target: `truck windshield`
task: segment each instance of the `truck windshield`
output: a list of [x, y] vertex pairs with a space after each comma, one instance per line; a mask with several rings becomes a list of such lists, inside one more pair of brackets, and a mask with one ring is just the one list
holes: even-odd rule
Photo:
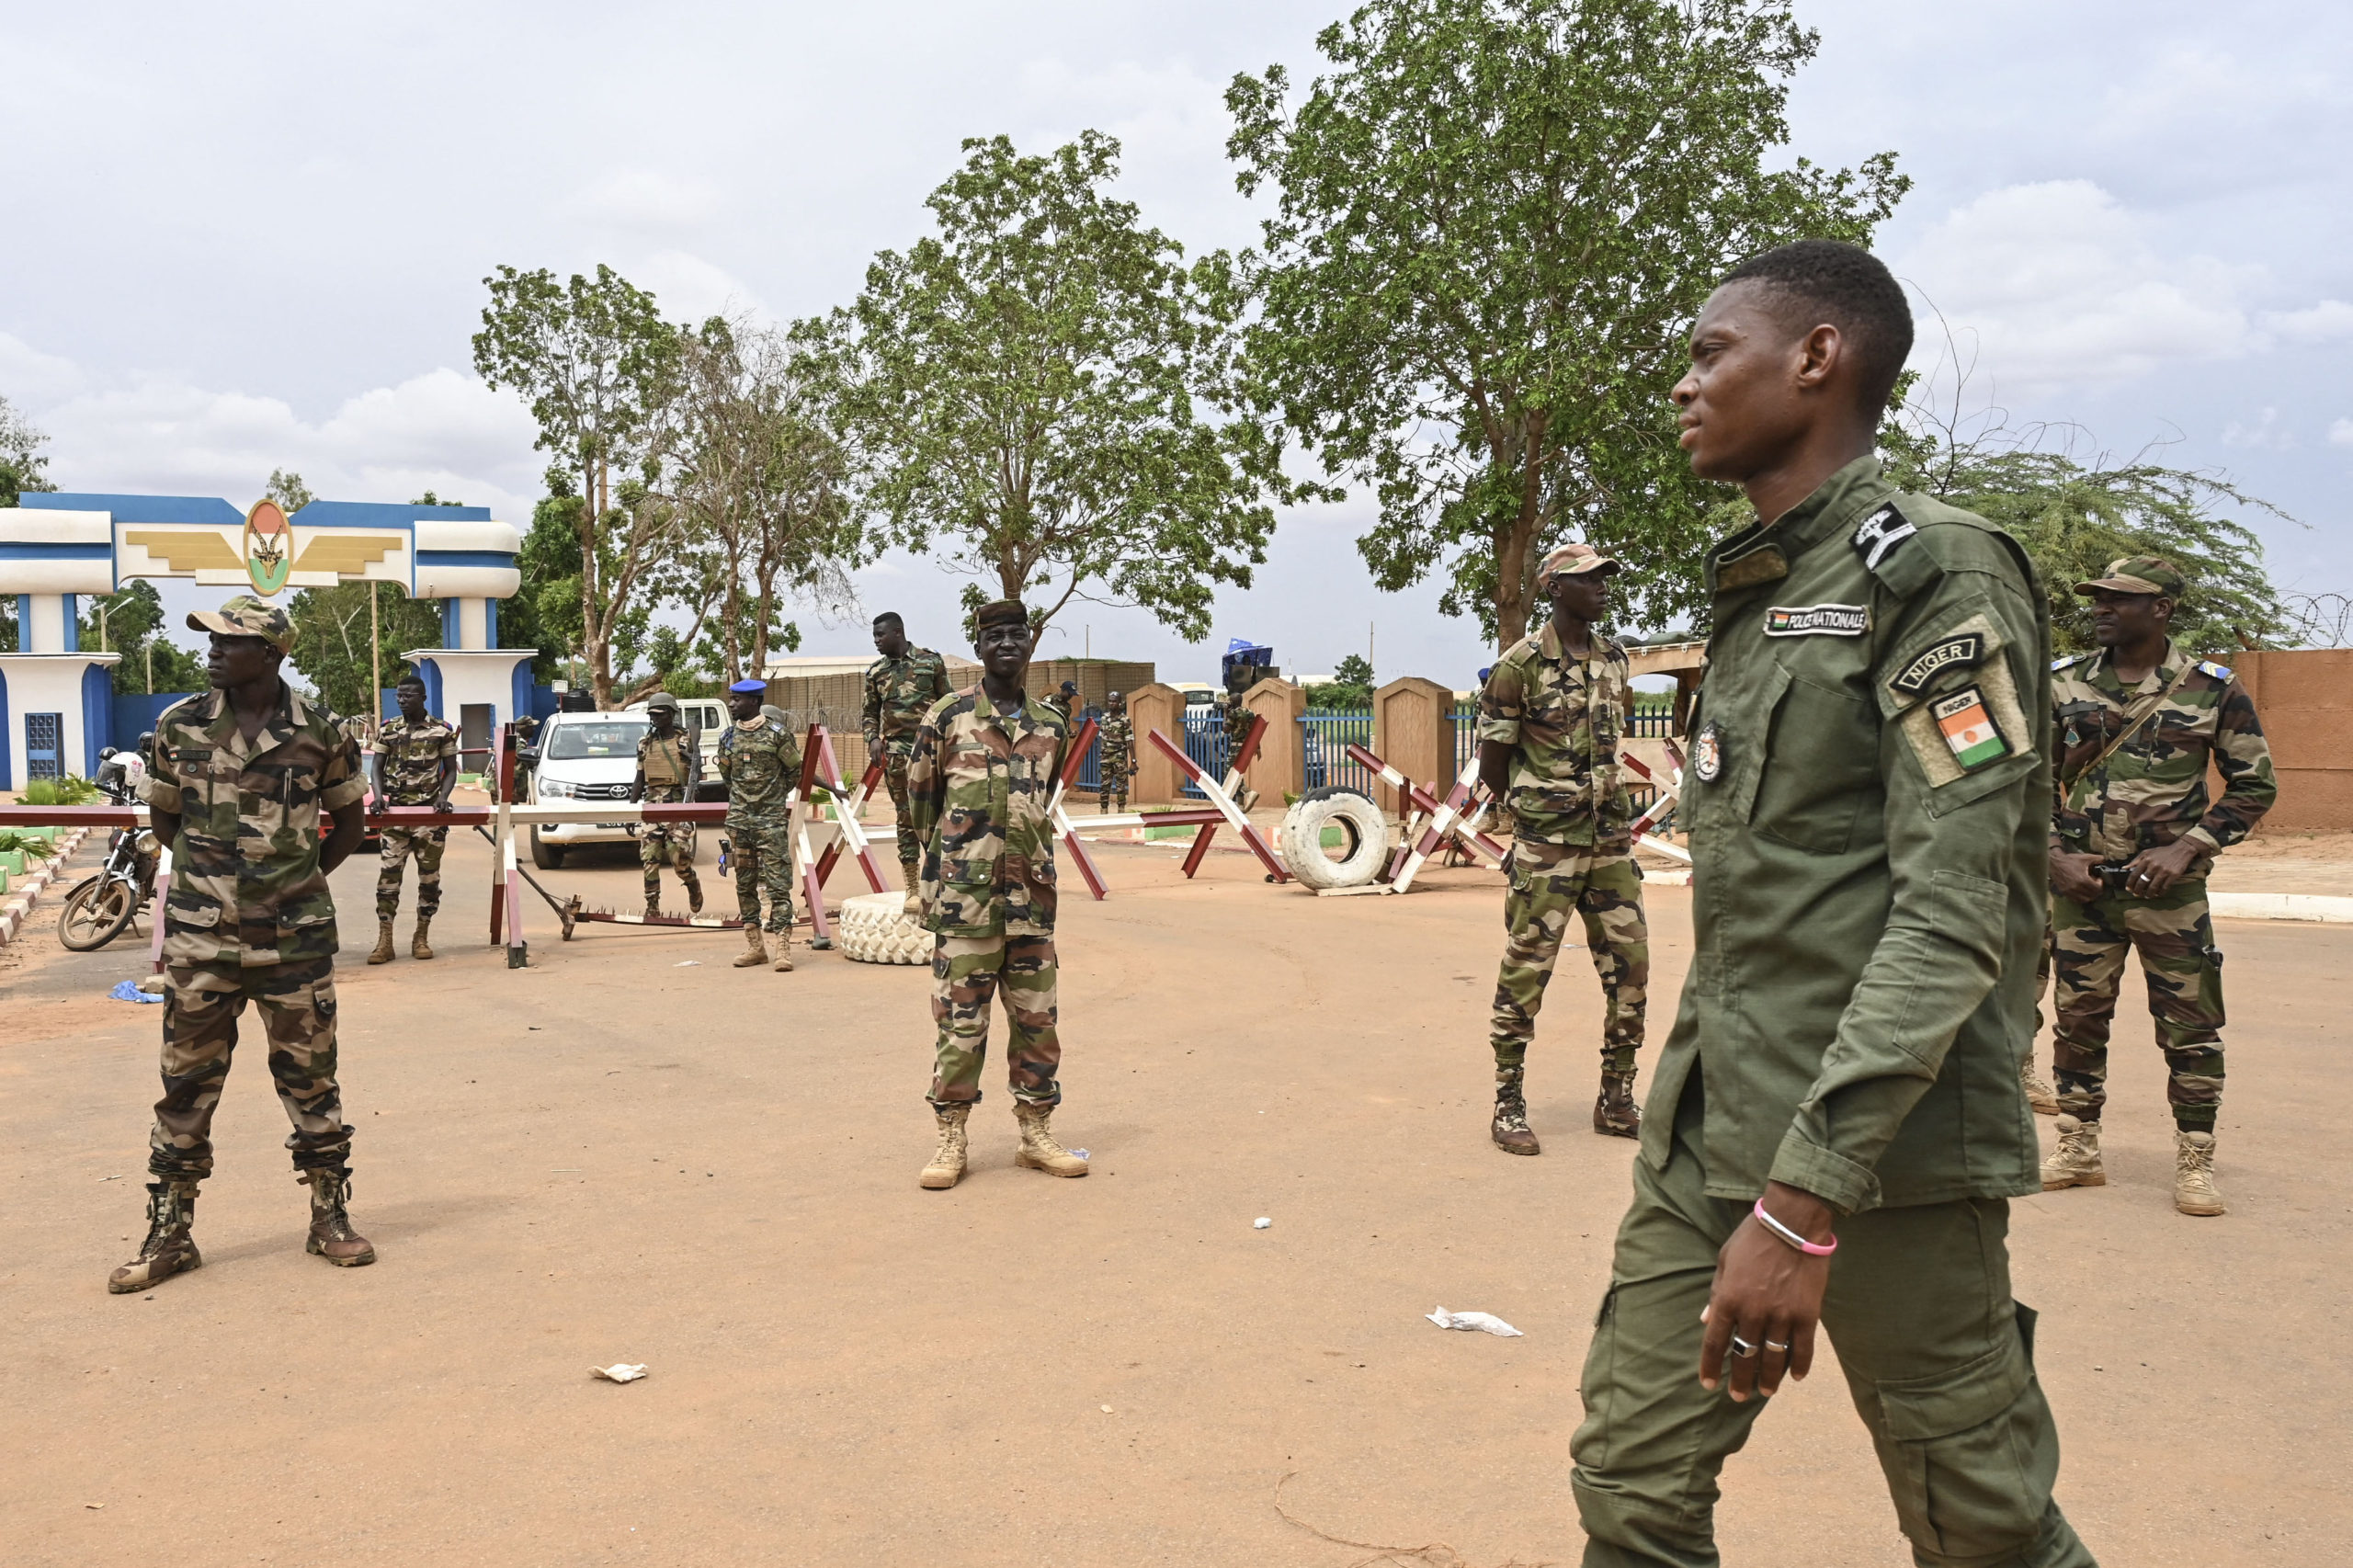
[[553, 726], [543, 753], [544, 759], [558, 760], [635, 756], [639, 743], [649, 728], [644, 719], [617, 718]]

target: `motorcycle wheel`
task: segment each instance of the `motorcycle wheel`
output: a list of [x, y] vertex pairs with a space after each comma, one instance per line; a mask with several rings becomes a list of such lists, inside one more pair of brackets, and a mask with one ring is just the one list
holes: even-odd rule
[[69, 892], [59, 917], [58, 933], [62, 945], [71, 951], [90, 951], [105, 946], [131, 925], [139, 904], [134, 889], [129, 882], [100, 875], [85, 881]]

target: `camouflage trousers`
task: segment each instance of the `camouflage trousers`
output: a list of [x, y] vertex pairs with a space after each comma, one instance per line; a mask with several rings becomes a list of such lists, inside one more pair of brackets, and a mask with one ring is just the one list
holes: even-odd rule
[[2086, 904], [2053, 896], [2048, 963], [2053, 975], [2055, 1087], [2062, 1112], [2097, 1122], [2105, 1104], [2109, 1038], [2129, 949], [2138, 950], [2157, 1040], [2169, 1068], [2168, 1099], [2179, 1129], [2211, 1131], [2223, 1086], [2222, 956], [2215, 945], [2203, 878], [2185, 880], [2159, 897], [2145, 899], [2110, 893]]
[[404, 863], [413, 856], [417, 867], [416, 912], [422, 917], [437, 914], [441, 893], [440, 869], [446, 846], [447, 828], [407, 829], [387, 828], [381, 831], [376, 910], [380, 920], [391, 920], [397, 913]]
[[1573, 915], [1581, 918], [1606, 1002], [1601, 1054], [1605, 1073], [1631, 1074], [1643, 1038], [1648, 973], [1648, 939], [1638, 872], [1630, 851], [1520, 841], [1511, 847], [1506, 912], [1506, 937], [1490, 1027], [1498, 1084], [1519, 1084], [1538, 1015]]
[[1104, 813], [1127, 812], [1134, 768], [1132, 759], [1125, 749], [1115, 751], [1107, 748], [1100, 754], [1098, 763], [1099, 775], [1098, 807]]
[[933, 1015], [938, 1029], [935, 1074], [927, 1098], [935, 1106], [980, 1101], [991, 1001], [1002, 990], [1008, 1024], [1007, 1062], [1009, 1091], [1018, 1101], [1050, 1107], [1059, 1104], [1058, 967], [1052, 937], [1041, 936], [961, 937], [940, 936], [935, 938]]
[[794, 849], [789, 823], [729, 824], [727, 830], [733, 858], [733, 874], [736, 884], [739, 914], [747, 927], [762, 926], [762, 895], [768, 903], [765, 929], [774, 935], [789, 931], [792, 922], [793, 871]]
[[666, 866], [675, 867], [683, 885], [691, 891], [699, 888], [694, 862], [697, 849], [697, 827], [691, 823], [647, 823], [639, 824], [638, 846], [646, 899], [650, 903], [658, 903], [661, 889], [660, 869]]
[[238, 1019], [249, 1000], [256, 1006], [268, 1042], [268, 1067], [293, 1131], [287, 1141], [296, 1170], [339, 1167], [348, 1163], [351, 1128], [343, 1122], [336, 1068], [336, 1004], [331, 958], [263, 967], [172, 965], [167, 969], [161, 1068], [164, 1095], [155, 1107], [149, 1168], [157, 1177], [199, 1180], [210, 1176], [214, 1163], [210, 1130], [238, 1038]]
[[919, 880], [916, 869], [922, 858], [923, 844], [910, 818], [908, 803], [908, 769], [912, 752], [893, 746], [886, 750], [885, 787], [894, 810], [897, 857], [903, 869], [903, 889], [915, 890]]

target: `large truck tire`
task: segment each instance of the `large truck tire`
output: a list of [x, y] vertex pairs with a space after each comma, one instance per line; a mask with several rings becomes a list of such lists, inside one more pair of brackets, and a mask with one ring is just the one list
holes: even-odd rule
[[935, 939], [917, 919], [904, 914], [904, 895], [897, 892], [855, 895], [845, 899], [834, 926], [835, 945], [846, 958], [858, 962], [903, 965], [930, 964]]
[[[1330, 786], [1310, 790], [1290, 808], [1278, 832], [1279, 846], [1290, 875], [1304, 887], [1317, 891], [1364, 886], [1373, 882], [1387, 855], [1387, 823], [1378, 805], [1366, 794], [1343, 787]], [[1322, 846], [1326, 828], [1337, 828], [1342, 835], [1342, 854], [1336, 859]]]

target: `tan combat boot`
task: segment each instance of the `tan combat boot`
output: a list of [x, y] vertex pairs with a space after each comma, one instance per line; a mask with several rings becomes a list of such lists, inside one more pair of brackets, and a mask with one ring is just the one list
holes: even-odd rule
[[699, 915], [704, 907], [703, 890], [699, 879], [690, 873], [682, 878], [688, 896], [690, 915]]
[[312, 1219], [305, 1251], [323, 1256], [338, 1267], [360, 1267], [377, 1261], [373, 1245], [353, 1229], [346, 1210], [351, 1188], [347, 1168], [323, 1168], [298, 1173], [298, 1179], [311, 1187]]
[[1540, 1154], [1540, 1145], [1529, 1125], [1523, 1090], [1518, 1083], [1498, 1085], [1491, 1131], [1495, 1145], [1504, 1152], [1522, 1155]]
[[2037, 1114], [2056, 1116], [2059, 1112], [2059, 1102], [2052, 1086], [2035, 1073], [2033, 1062], [2030, 1056], [2020, 1066], [2020, 1083], [2032, 1110]]
[[1628, 1138], [1640, 1138], [1641, 1110], [1633, 1096], [1634, 1073], [1614, 1074], [1605, 1071], [1601, 1076], [1601, 1084], [1594, 1112], [1594, 1131], [1603, 1135]]
[[378, 943], [365, 961], [370, 965], [382, 964], [392, 960], [395, 955], [394, 944], [393, 921], [390, 918], [381, 918], [380, 923], [380, 935]]
[[2177, 1130], [2177, 1172], [2174, 1204], [2181, 1214], [2195, 1216], [2217, 1216], [2227, 1211], [2213, 1176], [2215, 1137], [2211, 1132]]
[[196, 1181], [161, 1179], [148, 1185], [150, 1230], [137, 1258], [113, 1270], [107, 1284], [110, 1293], [132, 1293], [146, 1290], [167, 1278], [200, 1267], [202, 1260], [192, 1236], [193, 1205], [199, 1189]]
[[910, 875], [906, 880], [906, 889], [903, 903], [903, 914], [907, 917], [920, 919], [923, 912], [921, 897], [914, 878]]
[[2099, 1149], [2099, 1123], [2061, 1114], [2056, 1120], [2057, 1142], [2040, 1167], [2041, 1187], [2045, 1192], [2074, 1187], [2096, 1187], [2107, 1184]]
[[744, 926], [747, 947], [746, 951], [733, 961], [733, 967], [743, 968], [754, 967], [767, 961], [767, 953], [761, 930], [756, 924], [748, 923]]
[[791, 972], [794, 967], [790, 953], [790, 934], [789, 929], [783, 932], [773, 934], [769, 937], [774, 956], [773, 970], [778, 972]]
[[428, 941], [429, 926], [433, 917], [428, 914], [421, 913], [417, 915], [409, 951], [414, 960], [431, 960], [436, 956]]
[[1053, 1108], [1016, 1101], [1015, 1109], [1022, 1138], [1015, 1159], [1017, 1166], [1045, 1171], [1060, 1177], [1083, 1177], [1088, 1174], [1088, 1161], [1063, 1149], [1051, 1133], [1051, 1122]]
[[939, 1140], [937, 1150], [920, 1174], [919, 1184], [926, 1189], [947, 1189], [956, 1185], [965, 1172], [968, 1148], [966, 1125], [972, 1107], [969, 1103], [934, 1108]]

